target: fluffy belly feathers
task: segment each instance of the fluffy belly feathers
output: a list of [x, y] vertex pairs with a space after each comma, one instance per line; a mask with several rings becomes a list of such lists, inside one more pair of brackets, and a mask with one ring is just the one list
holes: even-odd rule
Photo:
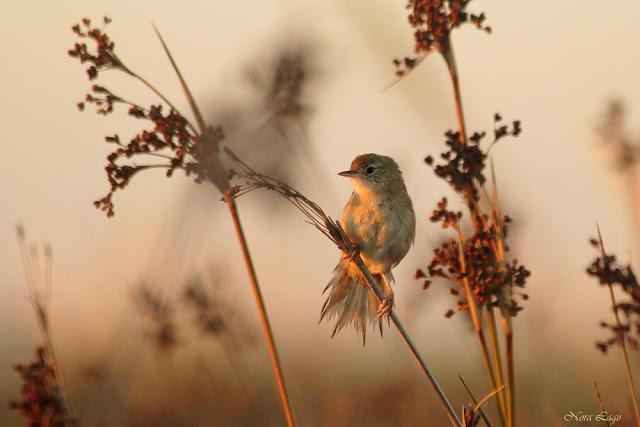
[[395, 205], [384, 200], [363, 201], [358, 195], [354, 194], [342, 213], [341, 222], [347, 234], [361, 248], [361, 255], [365, 264], [372, 274], [381, 274], [386, 272], [397, 265], [407, 253], [413, 243], [415, 231], [415, 217], [412, 210], [398, 210]]

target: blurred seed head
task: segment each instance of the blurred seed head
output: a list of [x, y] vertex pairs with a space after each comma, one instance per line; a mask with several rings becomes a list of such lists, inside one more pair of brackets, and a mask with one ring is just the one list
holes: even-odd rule
[[224, 337], [228, 342], [238, 347], [250, 345], [255, 341], [255, 335], [245, 322], [238, 307], [227, 299], [224, 292], [224, 286], [229, 284], [229, 279], [219, 273], [221, 269], [211, 268], [211, 274], [206, 278], [201, 275], [194, 275], [184, 283], [182, 294], [182, 299], [193, 318], [200, 334], [211, 337], [218, 338]]
[[626, 127], [627, 113], [625, 106], [622, 100], [616, 98], [611, 100], [606, 107], [604, 113], [599, 122], [596, 129], [599, 136], [603, 142], [612, 152], [616, 166], [620, 170], [625, 171], [637, 163], [640, 152], [640, 137], [633, 138]]
[[173, 304], [163, 296], [157, 288], [146, 282], [141, 282], [134, 291], [133, 300], [135, 306], [145, 322], [146, 326], [145, 337], [149, 338], [159, 350], [164, 351], [175, 349], [179, 342], [177, 325], [175, 319], [175, 310]]
[[224, 103], [217, 100], [210, 104], [211, 113], [225, 129], [227, 144], [241, 158], [263, 173], [288, 182], [295, 183], [303, 171], [316, 168], [312, 144], [308, 131], [309, 125], [314, 116], [317, 93], [323, 77], [320, 69], [318, 47], [310, 43], [302, 43], [292, 44], [288, 42], [273, 47], [267, 55], [255, 59], [242, 72], [242, 86], [247, 95], [245, 99], [240, 99]]
[[611, 337], [596, 342], [596, 347], [604, 353], [608, 351], [609, 347], [621, 342], [626, 342], [632, 349], [637, 349], [640, 338], [640, 285], [634, 271], [630, 265], [623, 265], [618, 262], [615, 255], [608, 254], [605, 250], [602, 238], [599, 234], [598, 238], [590, 238], [590, 244], [600, 253], [586, 269], [588, 275], [597, 279], [599, 284], [605, 286], [611, 286], [620, 291], [627, 299], [623, 301], [618, 301], [612, 309], [617, 312], [621, 320], [620, 324], [616, 323], [611, 324], [603, 321], [599, 322], [601, 327], [611, 332]]
[[53, 365], [54, 363], [48, 351], [43, 347], [37, 347], [35, 356], [35, 360], [25, 365], [19, 364], [14, 366], [14, 370], [19, 374], [22, 380], [21, 397], [17, 399], [9, 401], [9, 408], [20, 412], [22, 416], [28, 420], [30, 426], [49, 426], [58, 427], [79, 425], [75, 420], [67, 420], [64, 409], [64, 402], [61, 396], [61, 391], [57, 386], [57, 382]]

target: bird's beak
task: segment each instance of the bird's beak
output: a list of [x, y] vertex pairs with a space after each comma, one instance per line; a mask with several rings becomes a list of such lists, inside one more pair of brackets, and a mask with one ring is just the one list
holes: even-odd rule
[[359, 171], [349, 170], [347, 171], [339, 172], [338, 175], [343, 177], [347, 177], [349, 178], [359, 174]]

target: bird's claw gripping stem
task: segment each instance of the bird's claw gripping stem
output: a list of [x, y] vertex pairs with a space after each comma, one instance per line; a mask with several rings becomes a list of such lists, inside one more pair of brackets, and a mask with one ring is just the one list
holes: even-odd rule
[[353, 244], [353, 245], [344, 255], [345, 258], [350, 260], [353, 261], [360, 255], [361, 251], [360, 246], [356, 244]]
[[391, 315], [390, 314], [394, 304], [394, 294], [389, 294], [391, 295], [386, 295], [380, 303], [375, 319], [376, 321], [385, 316]]

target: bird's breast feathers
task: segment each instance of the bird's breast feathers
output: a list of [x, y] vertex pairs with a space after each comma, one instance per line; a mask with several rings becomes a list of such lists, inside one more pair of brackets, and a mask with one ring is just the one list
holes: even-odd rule
[[363, 259], [373, 274], [385, 273], [399, 263], [409, 250], [415, 235], [415, 217], [408, 194], [402, 204], [397, 203], [397, 194], [395, 199], [388, 198], [366, 197], [353, 193], [342, 214], [341, 222], [348, 236], [359, 245]]

